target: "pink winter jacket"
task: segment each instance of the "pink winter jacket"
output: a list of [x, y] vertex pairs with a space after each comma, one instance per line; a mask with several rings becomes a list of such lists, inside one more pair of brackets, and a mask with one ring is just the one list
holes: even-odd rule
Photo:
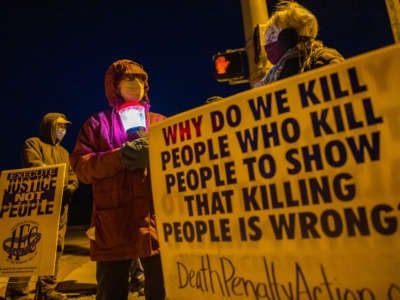
[[[133, 171], [127, 170], [121, 162], [121, 147], [128, 139], [119, 115], [115, 108], [118, 104], [113, 96], [114, 89], [113, 74], [106, 73], [106, 93], [111, 109], [94, 114], [84, 123], [78, 135], [74, 149], [70, 156], [71, 165], [81, 182], [92, 185], [93, 201], [91, 219], [91, 226], [95, 226], [95, 241], [91, 240], [90, 251], [91, 259], [95, 261], [105, 261], [131, 259], [137, 257], [146, 257], [159, 253], [159, 245], [157, 235], [149, 173], [144, 169]], [[147, 122], [151, 124], [162, 121], [165, 117], [159, 114], [147, 112]], [[110, 67], [109, 71], [118, 70]], [[128, 67], [136, 67], [129, 64]], [[150, 147], [155, 147], [151, 143]]]

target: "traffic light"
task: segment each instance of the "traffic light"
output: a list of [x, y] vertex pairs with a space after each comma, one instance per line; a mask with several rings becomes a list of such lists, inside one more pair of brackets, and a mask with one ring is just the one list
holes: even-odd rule
[[213, 63], [214, 73], [215, 77], [218, 82], [232, 81], [236, 81], [245, 78], [245, 63], [246, 51], [243, 49], [238, 49], [236, 50], [228, 50], [223, 53], [219, 53], [213, 56]]

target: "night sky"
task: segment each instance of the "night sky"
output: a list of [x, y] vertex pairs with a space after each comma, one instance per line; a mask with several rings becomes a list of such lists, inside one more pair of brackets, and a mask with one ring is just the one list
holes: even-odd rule
[[[63, 144], [68, 150], [72, 150], [80, 126], [90, 114], [108, 107], [104, 92], [104, 74], [108, 66], [114, 61], [121, 58], [129, 58], [144, 65], [150, 76], [150, 97], [153, 111], [170, 116], [203, 104], [205, 99], [213, 95], [228, 96], [250, 88], [248, 84], [230, 86], [226, 83], [219, 83], [214, 79], [212, 71], [212, 55], [220, 51], [245, 47], [240, 0], [122, 1], [114, 0], [110, 1], [80, 0], [16, 1], [3, 0], [0, 5], [0, 23], [2, 63], [1, 74], [1, 104], [0, 119], [1, 145], [0, 170], [19, 168], [19, 152], [24, 139], [38, 134], [39, 122], [45, 113], [53, 111], [65, 113], [74, 124], [69, 128]], [[393, 39], [384, 0], [299, 0], [316, 14], [320, 24], [319, 38], [328, 46], [336, 48], [347, 58], [392, 44]], [[277, 1], [268, 1], [268, 10], [272, 10]]]

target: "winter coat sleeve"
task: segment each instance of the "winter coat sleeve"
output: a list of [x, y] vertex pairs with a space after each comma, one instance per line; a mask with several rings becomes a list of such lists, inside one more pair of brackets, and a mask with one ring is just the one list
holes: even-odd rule
[[40, 139], [35, 137], [25, 140], [25, 141], [22, 147], [21, 158], [21, 165], [26, 168], [33, 167], [44, 166], [45, 164], [43, 160], [43, 154], [40, 145]]
[[320, 49], [316, 51], [312, 58], [311, 66], [307, 69], [310, 70], [314, 69], [330, 64], [338, 63], [344, 61], [344, 57], [336, 50], [332, 48], [325, 47], [321, 47]]
[[68, 164], [68, 171], [67, 169], [68, 175], [68, 182], [66, 187], [64, 188], [70, 191], [72, 193], [74, 193], [77, 189], [79, 185], [79, 182], [76, 174], [73, 170], [70, 164]]
[[71, 195], [77, 189], [79, 184], [78, 179], [75, 173], [69, 163], [68, 156], [69, 156], [68, 152], [65, 148], [60, 145], [55, 145], [47, 144], [39, 139], [41, 138], [33, 137], [27, 139], [24, 143], [22, 147], [22, 167], [35, 167], [48, 165], [62, 163], [66, 163], [66, 176], [65, 180], [64, 191], [67, 190]]
[[112, 128], [102, 125], [99, 119], [92, 117], [84, 123], [78, 135], [76, 143], [73, 151], [70, 155], [70, 162], [73, 169], [82, 183], [88, 184], [92, 184], [107, 178], [114, 176], [118, 173], [123, 171], [124, 167], [121, 160], [121, 151], [120, 147], [113, 149], [111, 141], [108, 138], [112, 129]]
[[79, 182], [77, 177], [75, 173], [69, 163], [67, 163], [67, 169], [66, 173], [67, 178], [66, 179], [66, 183], [64, 187], [63, 194], [62, 203], [65, 204], [70, 204], [72, 200], [72, 197], [74, 193], [77, 189], [79, 185]]

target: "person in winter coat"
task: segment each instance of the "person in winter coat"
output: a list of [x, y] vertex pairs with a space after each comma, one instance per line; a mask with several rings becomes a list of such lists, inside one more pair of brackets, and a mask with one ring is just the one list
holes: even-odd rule
[[97, 300], [126, 300], [128, 296], [130, 266], [132, 261], [140, 257], [145, 273], [145, 298], [153, 300], [164, 299], [165, 295], [158, 239], [148, 164], [148, 143], [146, 131], [142, 128], [133, 133], [124, 126], [123, 109], [128, 105], [143, 106], [145, 113], [145, 128], [154, 123], [162, 121], [165, 117], [149, 111], [149, 92], [148, 74], [140, 64], [128, 59], [120, 59], [109, 65], [105, 75], [105, 92], [110, 108], [92, 115], [82, 126], [77, 138], [74, 149], [70, 156], [71, 163], [81, 182], [92, 185], [93, 203], [91, 218], [91, 226], [87, 233], [90, 238], [90, 255], [92, 260], [96, 261]]
[[[41, 276], [38, 278], [39, 282], [39, 299], [50, 300], [60, 300], [67, 299], [67, 296], [55, 291], [57, 273], [59, 261], [64, 249], [64, 243], [67, 226], [69, 205], [73, 194], [79, 186], [77, 177], [70, 165], [68, 152], [61, 144], [66, 133], [67, 127], [71, 122], [67, 120], [66, 116], [61, 113], [54, 112], [45, 114], [40, 125], [40, 133], [39, 137], [31, 137], [25, 140], [22, 150], [22, 167], [25, 168], [43, 166], [64, 163], [66, 164], [66, 170], [64, 187], [60, 217], [58, 231], [55, 276]], [[12, 299], [17, 299], [25, 297], [29, 293], [28, 288], [30, 277], [11, 277], [8, 282], [6, 295]]]
[[260, 86], [307, 71], [326, 65], [341, 62], [344, 60], [343, 56], [335, 49], [324, 46], [323, 42], [316, 39], [319, 27], [317, 18], [306, 8], [294, 1], [284, 1], [279, 1], [274, 12], [268, 20], [265, 35], [265, 49], [267, 56], [273, 67], [268, 70], [264, 78], [260, 81], [255, 83], [255, 87]]

